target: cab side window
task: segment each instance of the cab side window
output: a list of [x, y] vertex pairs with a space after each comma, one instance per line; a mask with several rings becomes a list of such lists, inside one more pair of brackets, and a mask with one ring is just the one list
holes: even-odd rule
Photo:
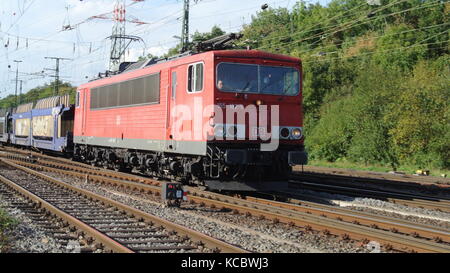
[[188, 67], [188, 84], [187, 89], [189, 93], [199, 92], [203, 90], [204, 67], [203, 63], [195, 63], [197, 64], [193, 64]]
[[75, 106], [78, 107], [80, 106], [80, 91], [77, 91], [76, 94], [75, 102]]

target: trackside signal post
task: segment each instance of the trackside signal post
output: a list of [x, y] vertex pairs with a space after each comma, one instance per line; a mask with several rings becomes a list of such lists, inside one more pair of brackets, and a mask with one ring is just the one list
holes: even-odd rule
[[186, 201], [187, 200], [186, 195], [186, 193], [183, 188], [182, 183], [176, 182], [162, 182], [162, 190], [161, 192], [162, 200], [165, 206], [174, 206], [178, 207], [180, 206], [182, 201]]

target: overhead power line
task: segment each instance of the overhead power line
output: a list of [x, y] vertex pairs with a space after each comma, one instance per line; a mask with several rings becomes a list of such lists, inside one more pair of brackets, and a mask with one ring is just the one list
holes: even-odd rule
[[[434, 45], [442, 43], [446, 43], [450, 42], [450, 40], [446, 40], [446, 41], [435, 42], [429, 43], [421, 43], [423, 42], [416, 43], [410, 46], [404, 47], [397, 47], [389, 49], [371, 52], [366, 52], [355, 55], [337, 57], [322, 59], [323, 60], [317, 59], [303, 62], [304, 63], [318, 62], [322, 62], [332, 60], [345, 59], [363, 56], [370, 55], [377, 53], [381, 53], [396, 52], [413, 48], [421, 46], [425, 46]], [[444, 46], [436, 47], [433, 49], [442, 48], [448, 48], [448, 44]]]
[[[338, 32], [350, 29], [360, 25], [365, 24], [376, 19], [381, 19], [385, 18], [410, 11], [418, 9], [427, 8], [438, 5], [443, 4], [439, 0], [438, 1], [434, 1], [420, 6], [407, 9], [383, 15], [380, 15], [376, 17], [366, 18], [366, 20], [362, 20], [358, 19], [347, 22], [343, 24], [339, 24], [335, 27], [328, 31], [324, 31], [310, 36], [287, 42], [272, 43], [268, 45], [262, 46], [255, 49], [266, 49], [275, 46], [279, 46], [288, 45], [305, 41], [310, 40], [316, 38], [322, 38], [326, 36], [329, 36]], [[293, 35], [289, 35], [285, 36], [272, 37], [275, 38], [279, 38], [279, 39], [291, 37]], [[314, 42], [317, 43], [318, 41]]]
[[[361, 37], [354, 37], [356, 38], [351, 41], [365, 41], [392, 36], [393, 36], [406, 33], [429, 29], [433, 28], [442, 27], [450, 24], [450, 23], [441, 23], [443, 24], [439, 24], [418, 28], [405, 30], [405, 31], [398, 32], [387, 34], [380, 35], [376, 36], [369, 36], [365, 38], [361, 39]], [[324, 46], [306, 50], [304, 50], [297, 52], [300, 54], [309, 52], [314, 51], [319, 51], [319, 53], [321, 49], [324, 49], [334, 45], [339, 45], [344, 43], [351, 42], [347, 40], [346, 41], [342, 41], [338, 43], [334, 43], [333, 45], [324, 45]], [[328, 52], [324, 51], [326, 52], [321, 52], [321, 55], [326, 55], [339, 52], [340, 51], [334, 51]], [[406, 37], [404, 38], [398, 40], [402, 41], [410, 39]], [[438, 35], [433, 35], [435, 36], [430, 37], [430, 39], [436, 36]], [[438, 34], [442, 34], [442, 31], [441, 33]]]

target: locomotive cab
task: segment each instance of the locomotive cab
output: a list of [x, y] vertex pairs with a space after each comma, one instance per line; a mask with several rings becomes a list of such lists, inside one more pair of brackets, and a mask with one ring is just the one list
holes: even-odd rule
[[303, 144], [303, 125], [301, 83], [301, 64], [300, 59], [252, 50], [248, 51], [221, 51], [215, 52], [214, 89], [214, 102], [216, 106], [213, 121], [213, 139], [208, 142], [208, 150], [211, 154], [211, 158], [223, 158], [222, 167], [218, 162], [216, 169], [231, 180], [259, 181], [264, 180], [284, 179], [288, 177], [293, 165], [302, 165], [307, 163], [307, 156]]

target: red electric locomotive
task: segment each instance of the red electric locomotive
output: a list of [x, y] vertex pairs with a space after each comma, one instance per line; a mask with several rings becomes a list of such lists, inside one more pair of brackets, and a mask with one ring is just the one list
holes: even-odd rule
[[307, 157], [303, 144], [303, 133], [301, 61], [296, 58], [254, 50], [215, 50], [196, 54], [191, 54], [168, 60], [149, 60], [131, 64], [120, 74], [90, 82], [79, 87], [77, 91], [74, 128], [74, 156], [83, 161], [113, 169], [130, 170], [134, 169], [146, 174], [206, 186], [212, 189], [229, 190], [260, 190], [270, 181], [282, 180], [290, 173], [292, 165], [307, 164]]

